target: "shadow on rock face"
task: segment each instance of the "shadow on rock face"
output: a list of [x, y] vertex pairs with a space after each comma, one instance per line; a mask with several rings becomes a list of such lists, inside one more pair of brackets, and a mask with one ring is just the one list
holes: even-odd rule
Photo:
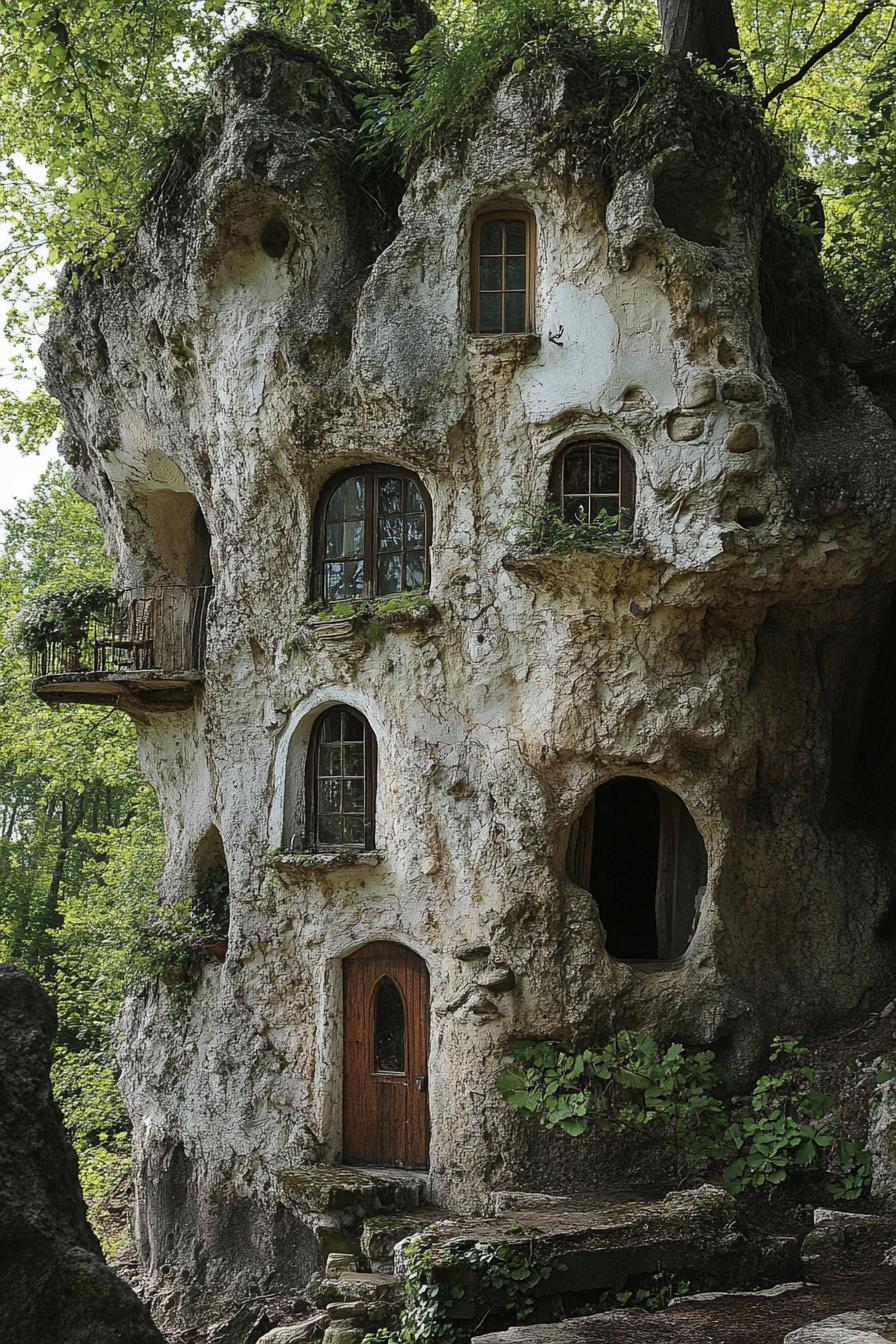
[[7, 1344], [162, 1344], [162, 1338], [136, 1294], [107, 1267], [87, 1219], [78, 1179], [77, 1162], [52, 1095], [49, 1074], [56, 1019], [49, 997], [31, 977], [8, 964], [0, 967], [0, 1338]]

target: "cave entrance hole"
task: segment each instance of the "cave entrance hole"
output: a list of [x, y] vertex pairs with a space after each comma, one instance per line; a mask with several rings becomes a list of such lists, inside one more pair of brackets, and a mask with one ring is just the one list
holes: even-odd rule
[[707, 879], [707, 857], [704, 842], [683, 801], [674, 793], [648, 779], [623, 776], [600, 785], [571, 829], [565, 866], [571, 878], [593, 895], [606, 933], [608, 953], [621, 961], [674, 961], [683, 955], [691, 941]]

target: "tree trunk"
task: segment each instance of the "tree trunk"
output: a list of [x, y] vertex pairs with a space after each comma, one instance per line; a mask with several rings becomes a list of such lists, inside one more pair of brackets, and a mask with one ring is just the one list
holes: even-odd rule
[[710, 62], [721, 70], [731, 61], [731, 51], [739, 49], [739, 37], [733, 12], [731, 0], [657, 0], [664, 48], [667, 55], [692, 55]]

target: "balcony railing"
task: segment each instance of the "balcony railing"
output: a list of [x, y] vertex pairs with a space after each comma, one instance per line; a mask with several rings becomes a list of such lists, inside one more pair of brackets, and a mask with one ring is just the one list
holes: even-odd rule
[[88, 619], [75, 638], [50, 637], [31, 656], [32, 676], [39, 678], [81, 673], [93, 673], [112, 678], [117, 674], [146, 672], [174, 675], [204, 670], [207, 617], [213, 591], [212, 586], [195, 587], [169, 586], [137, 587], [119, 590], [116, 599]]

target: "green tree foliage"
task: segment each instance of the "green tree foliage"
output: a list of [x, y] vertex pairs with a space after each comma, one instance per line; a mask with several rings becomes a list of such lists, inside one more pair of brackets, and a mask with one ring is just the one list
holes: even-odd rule
[[130, 981], [136, 936], [152, 903], [163, 856], [161, 826], [154, 795], [138, 774], [134, 728], [128, 718], [118, 712], [68, 706], [47, 707], [31, 693], [27, 662], [15, 641], [17, 613], [26, 602], [66, 585], [107, 582], [111, 572], [92, 507], [74, 493], [67, 468], [55, 463], [40, 479], [33, 496], [2, 516], [5, 534], [0, 561], [0, 619], [4, 632], [0, 662], [0, 957], [34, 973], [56, 998], [60, 1022], [53, 1084], [81, 1156], [86, 1193], [97, 1196], [127, 1163], [127, 1124], [111, 1069], [110, 1027]]
[[[246, 24], [264, 25], [323, 52], [358, 91], [364, 108], [368, 158], [390, 146], [399, 159], [448, 115], [471, 103], [495, 69], [531, 64], [554, 50], [604, 53], [610, 38], [654, 55], [661, 48], [657, 8], [653, 0], [443, 0], [433, 6], [439, 22], [427, 33], [428, 9], [423, 0], [47, 0], [6, 0], [0, 11], [0, 293], [7, 300], [7, 328], [23, 351], [34, 351], [35, 332], [50, 305], [43, 268], [68, 257], [76, 264], [69, 281], [76, 284], [84, 268], [114, 264], [135, 226], [138, 202], [171, 152], [172, 136], [197, 123], [209, 65]], [[734, 10], [745, 62], [771, 126], [788, 137], [794, 173], [818, 182], [830, 222], [825, 261], [841, 293], [868, 325], [893, 298], [893, 237], [896, 232], [894, 0], [735, 0]], [[13, 370], [18, 384], [0, 393], [0, 437], [18, 436], [23, 448], [35, 449], [53, 429], [52, 407], [28, 382], [35, 370], [27, 353]], [[799, 214], [806, 194], [793, 186], [790, 206]], [[410, 67], [400, 68], [410, 45]]]

